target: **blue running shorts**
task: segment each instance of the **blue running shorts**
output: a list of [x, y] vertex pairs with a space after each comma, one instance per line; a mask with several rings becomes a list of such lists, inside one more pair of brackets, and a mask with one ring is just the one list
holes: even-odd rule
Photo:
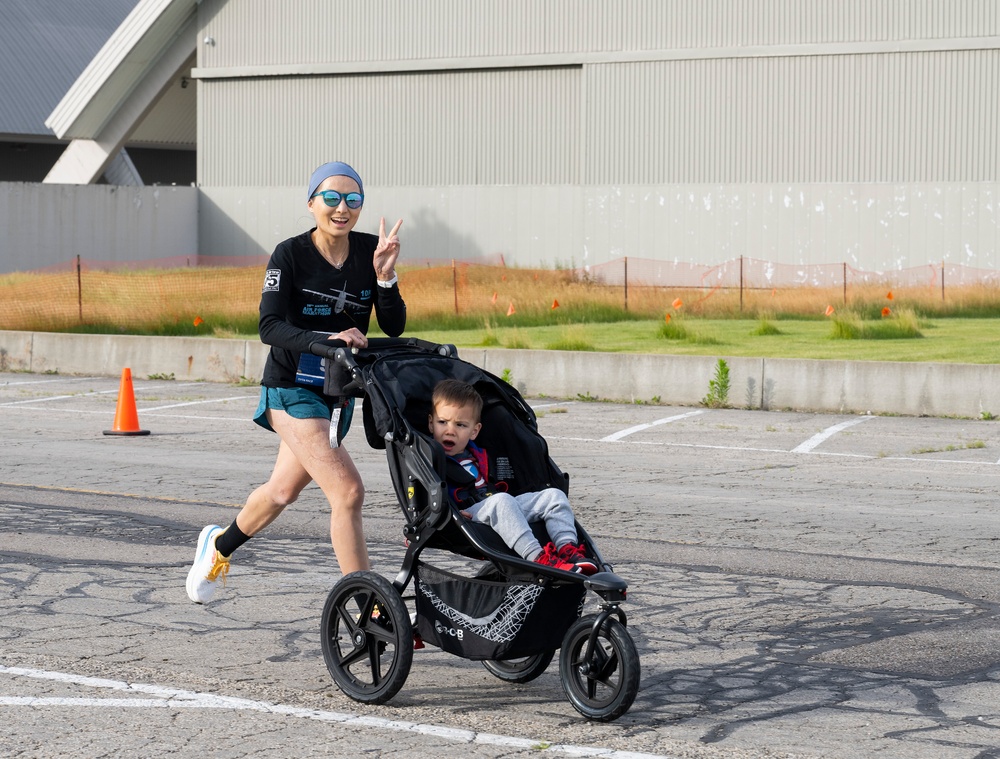
[[[330, 419], [334, 408], [345, 400], [324, 395], [303, 387], [283, 388], [274, 388], [262, 386], [259, 403], [253, 417], [253, 422], [270, 431], [274, 432], [266, 417], [267, 408], [281, 410], [298, 419], [317, 418]], [[350, 426], [355, 400], [350, 397], [340, 419], [341, 439], [345, 436]]]

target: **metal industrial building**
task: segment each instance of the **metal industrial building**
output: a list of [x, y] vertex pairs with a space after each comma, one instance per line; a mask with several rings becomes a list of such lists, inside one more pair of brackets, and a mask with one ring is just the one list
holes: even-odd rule
[[278, 241], [309, 226], [304, 185], [315, 164], [346, 159], [362, 172], [368, 198], [360, 228], [375, 229], [380, 215], [402, 219], [403, 257], [470, 260], [497, 256], [514, 265], [591, 266], [627, 258], [716, 264], [739, 256], [792, 265], [844, 262], [862, 269], [889, 270], [947, 262], [986, 271], [1000, 270], [1000, 4], [989, 0], [382, 0], [343, 4], [318, 0], [142, 0], [120, 29], [114, 49], [104, 48], [47, 122], [59, 137], [75, 139], [47, 182], [86, 182], [129, 134], [130, 119], [149, 112], [167, 82], [187, 81], [197, 89], [197, 255], [202, 264], [264, 257]]

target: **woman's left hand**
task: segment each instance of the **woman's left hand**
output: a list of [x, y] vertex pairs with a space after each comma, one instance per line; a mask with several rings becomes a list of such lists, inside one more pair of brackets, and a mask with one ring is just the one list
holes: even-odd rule
[[328, 339], [334, 339], [343, 341], [349, 347], [366, 348], [368, 343], [367, 337], [356, 328], [352, 327], [347, 330], [341, 332], [330, 336]]
[[400, 252], [400, 244], [398, 233], [402, 223], [402, 219], [398, 220], [387, 236], [385, 226], [385, 220], [383, 216], [380, 222], [379, 239], [373, 258], [374, 267], [379, 280], [386, 281], [391, 280], [395, 274], [394, 268]]

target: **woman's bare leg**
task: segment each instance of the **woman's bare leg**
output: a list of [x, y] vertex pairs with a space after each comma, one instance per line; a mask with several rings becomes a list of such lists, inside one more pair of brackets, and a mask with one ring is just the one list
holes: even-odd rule
[[269, 480], [251, 493], [236, 519], [237, 525], [245, 535], [254, 536], [277, 518], [287, 505], [291, 504], [312, 479], [286, 444], [281, 442], [275, 465]]
[[[287, 504], [277, 505], [283, 497], [293, 494], [292, 501], [311, 479], [316, 482], [330, 503], [331, 511], [330, 529], [332, 546], [343, 574], [371, 568], [362, 526], [362, 507], [364, 499], [364, 486], [357, 468], [344, 447], [332, 449], [329, 444], [329, 419], [296, 419], [281, 411], [269, 410], [269, 421], [282, 440], [274, 473], [259, 501], [247, 516], [261, 520], [274, 513], [261, 527], [273, 520]], [[238, 521], [240, 529], [244, 529], [242, 522]], [[290, 454], [283, 457], [282, 450]]]

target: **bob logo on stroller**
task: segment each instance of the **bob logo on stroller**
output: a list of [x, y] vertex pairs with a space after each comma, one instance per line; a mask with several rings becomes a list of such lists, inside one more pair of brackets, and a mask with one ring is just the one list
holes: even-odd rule
[[439, 634], [445, 634], [450, 635], [460, 640], [464, 638], [464, 631], [460, 629], [450, 628], [444, 627], [439, 621], [435, 621], [434, 626], [435, 631]]

